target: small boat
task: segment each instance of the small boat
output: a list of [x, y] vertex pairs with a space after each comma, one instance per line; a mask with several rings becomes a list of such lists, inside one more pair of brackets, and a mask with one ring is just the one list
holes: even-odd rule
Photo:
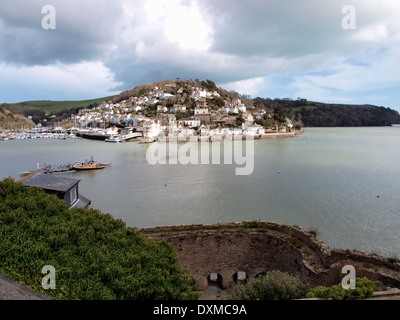
[[124, 142], [124, 141], [121, 137], [115, 136], [110, 136], [109, 138], [105, 139], [105, 142], [118, 143]]
[[148, 144], [153, 143], [157, 141], [156, 139], [155, 139], [148, 138], [140, 142], [138, 143], [140, 144]]
[[81, 165], [75, 165], [72, 170], [77, 170], [81, 171], [86, 170], [94, 170], [103, 169], [107, 166], [99, 164], [83, 164]]
[[34, 171], [23, 171], [25, 172], [20, 172], [20, 175], [28, 175], [32, 173]]

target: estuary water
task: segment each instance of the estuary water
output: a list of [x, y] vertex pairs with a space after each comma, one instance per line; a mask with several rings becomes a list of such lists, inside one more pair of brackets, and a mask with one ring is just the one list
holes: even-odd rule
[[254, 141], [254, 169], [251, 175], [235, 175], [236, 164], [149, 164], [146, 158], [146, 150], [152, 146], [133, 142], [116, 144], [87, 140], [32, 139], [28, 140], [0, 141], [0, 179], [10, 176], [19, 180], [21, 171], [36, 169], [36, 164], [63, 164], [83, 161], [91, 157], [100, 162], [110, 162], [112, 166], [93, 172], [69, 172], [61, 175], [80, 179], [80, 193], [93, 201], [91, 206], [125, 221], [129, 226], [140, 227], [200, 223], [204, 224], [258, 219], [307, 228], [317, 228], [321, 239], [332, 248], [358, 249], [391, 257], [400, 257], [400, 128], [392, 127], [374, 128], [306, 128], [303, 135], [295, 138]]

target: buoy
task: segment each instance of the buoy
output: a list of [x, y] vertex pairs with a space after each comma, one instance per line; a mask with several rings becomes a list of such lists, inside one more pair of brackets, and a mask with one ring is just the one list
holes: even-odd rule
[[168, 184], [163, 185], [166, 187], [167, 185]]
[[280, 174], [281, 172], [279, 169], [277, 173]]

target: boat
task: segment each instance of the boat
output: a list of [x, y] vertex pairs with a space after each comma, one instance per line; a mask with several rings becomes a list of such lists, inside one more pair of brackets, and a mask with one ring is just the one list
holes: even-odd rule
[[34, 171], [23, 171], [25, 172], [20, 172], [20, 175], [28, 175], [32, 173]]
[[148, 138], [140, 142], [138, 143], [140, 144], [148, 144], [153, 143], [157, 141], [156, 139], [155, 139]]
[[107, 166], [103, 165], [97, 164], [83, 164], [81, 165], [75, 165], [72, 170], [77, 170], [81, 171], [88, 170], [94, 170], [103, 169]]
[[91, 161], [86, 161], [83, 163], [77, 163], [72, 166], [71, 170], [77, 170], [81, 171], [88, 170], [94, 170], [103, 169], [107, 166], [111, 164], [109, 163], [97, 163], [97, 162], [93, 160], [93, 156], [90, 160]]
[[117, 136], [110, 136], [109, 138], [105, 139], [105, 142], [118, 143], [124, 142], [124, 141], [121, 137]]

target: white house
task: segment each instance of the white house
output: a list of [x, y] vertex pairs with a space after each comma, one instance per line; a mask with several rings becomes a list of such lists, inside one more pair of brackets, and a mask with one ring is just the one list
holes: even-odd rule
[[174, 97], [175, 96], [169, 93], [162, 93], [159, 97], [162, 99], [170, 99]]
[[182, 123], [186, 126], [184, 127], [199, 127], [201, 125], [201, 121], [198, 119], [183, 119], [179, 122], [184, 122]]
[[199, 129], [198, 127], [198, 132], [200, 136], [207, 136], [209, 132], [209, 127], [208, 129], [205, 125], [201, 125]]
[[135, 106], [130, 109], [134, 112], [137, 112], [143, 110], [141, 106]]
[[170, 112], [173, 113], [182, 113], [186, 112], [186, 106], [182, 105], [173, 105], [175, 106], [171, 107]]
[[146, 101], [145, 99], [145, 103], [150, 104], [148, 105], [153, 105], [159, 102], [159, 100], [157, 99], [150, 99], [152, 100], [147, 99]]
[[239, 111], [238, 107], [231, 105], [227, 105], [223, 108], [223, 112], [226, 113], [238, 114], [239, 112]]
[[168, 108], [167, 107], [162, 105], [158, 105], [157, 108], [157, 113], [159, 113], [168, 112]]
[[194, 110], [194, 114], [197, 115], [205, 114], [209, 114], [209, 111], [207, 107], [203, 108], [205, 107], [196, 107]]
[[261, 135], [265, 134], [265, 130], [262, 126], [255, 124], [256, 125], [251, 125], [247, 126], [245, 130], [244, 129], [243, 134], [254, 135]]
[[247, 110], [245, 105], [244, 104], [240, 104], [237, 108], [238, 108], [238, 111], [245, 113], [246, 111]]
[[241, 135], [243, 132], [244, 131], [240, 128], [225, 128], [223, 134], [228, 135], [235, 135], [233, 136]]

